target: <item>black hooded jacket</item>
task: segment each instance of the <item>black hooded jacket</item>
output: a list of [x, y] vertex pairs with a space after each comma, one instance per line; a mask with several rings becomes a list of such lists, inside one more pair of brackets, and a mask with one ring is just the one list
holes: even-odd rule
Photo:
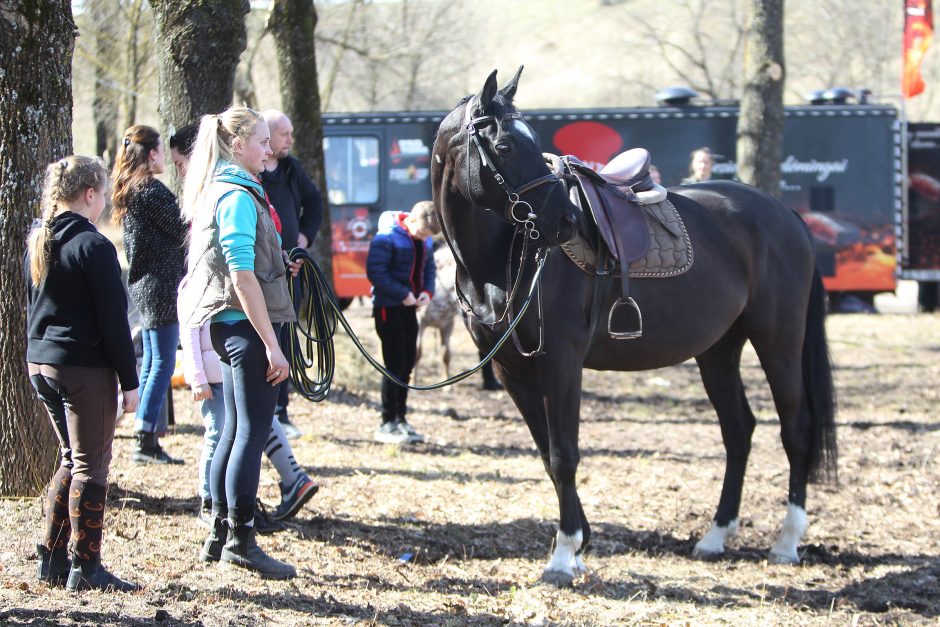
[[72, 212], [64, 212], [53, 219], [50, 263], [47, 276], [37, 289], [31, 284], [29, 251], [25, 256], [25, 278], [27, 286], [27, 362], [39, 364], [113, 368], [117, 373], [122, 390], [129, 391], [139, 387], [135, 354], [127, 318], [127, 301], [116, 251], [112, 243], [97, 231], [86, 218]]
[[295, 157], [289, 155], [283, 159], [278, 160], [277, 168], [271, 171], [264, 170], [259, 177], [270, 202], [274, 207], [280, 219], [282, 228], [280, 233], [282, 241], [282, 248], [289, 251], [298, 245], [298, 234], [303, 233], [311, 246], [313, 244], [321, 223], [323, 214], [323, 205], [321, 193], [306, 173], [300, 161]]

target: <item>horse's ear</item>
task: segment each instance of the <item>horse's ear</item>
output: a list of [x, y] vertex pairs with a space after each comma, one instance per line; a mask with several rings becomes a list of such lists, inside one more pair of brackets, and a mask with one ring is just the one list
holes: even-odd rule
[[524, 67], [521, 65], [509, 83], [502, 88], [499, 93], [503, 95], [506, 101], [510, 102], [513, 100], [518, 84], [519, 79]]
[[486, 80], [485, 84], [478, 95], [475, 111], [475, 115], [485, 115], [491, 104], [497, 92], [497, 84], [496, 80], [497, 70], [493, 70]]

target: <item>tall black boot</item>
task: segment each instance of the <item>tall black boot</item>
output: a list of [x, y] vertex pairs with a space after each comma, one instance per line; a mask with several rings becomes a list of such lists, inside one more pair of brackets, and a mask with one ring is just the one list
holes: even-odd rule
[[36, 548], [38, 559], [37, 575], [40, 580], [45, 581], [53, 585], [64, 585], [69, 574], [71, 566], [66, 546], [50, 550], [44, 544], [38, 544]]
[[74, 555], [66, 586], [69, 591], [79, 591], [93, 589], [97, 590], [123, 592], [133, 592], [141, 589], [138, 584], [123, 580], [111, 573], [102, 565], [97, 557], [88, 560], [82, 559]]
[[229, 529], [228, 539], [221, 553], [221, 561], [235, 565], [257, 573], [264, 579], [288, 579], [296, 576], [296, 569], [291, 565], [268, 556], [256, 543], [254, 526], [236, 525]]
[[53, 585], [63, 585], [69, 573], [70, 563], [67, 547], [71, 536], [71, 524], [69, 512], [69, 492], [72, 478], [70, 468], [60, 467], [51, 480], [46, 493], [45, 508], [46, 530], [43, 542], [37, 546], [38, 565], [37, 570], [38, 578]]
[[138, 464], [158, 464], [162, 465], [171, 464], [184, 464], [183, 460], [171, 457], [162, 449], [157, 434], [149, 432], [140, 431], [136, 433], [137, 443], [133, 453], [133, 461]]
[[205, 541], [200, 555], [200, 559], [205, 562], [214, 562], [219, 561], [223, 548], [226, 543], [228, 535], [228, 525], [226, 519], [220, 516], [216, 516], [213, 522], [213, 526], [208, 536]]
[[73, 548], [73, 555], [71, 567], [65, 587], [71, 591], [76, 591], [92, 589], [124, 592], [137, 591], [140, 587], [136, 584], [122, 580], [105, 569], [100, 563], [100, 554], [106, 505], [107, 486], [72, 478], [69, 497], [69, 510], [72, 528]]

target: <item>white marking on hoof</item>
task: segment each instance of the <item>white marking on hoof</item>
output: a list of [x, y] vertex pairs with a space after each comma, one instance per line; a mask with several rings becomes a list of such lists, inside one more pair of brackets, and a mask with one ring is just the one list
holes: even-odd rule
[[726, 540], [736, 535], [738, 527], [738, 519], [734, 519], [725, 527], [719, 525], [713, 520], [709, 530], [696, 545], [693, 552], [693, 556], [697, 558], [704, 559], [714, 558], [723, 554], [725, 549], [724, 544]]
[[582, 545], [583, 537], [581, 529], [571, 536], [559, 530], [556, 535], [556, 545], [553, 553], [543, 573], [543, 579], [557, 584], [554, 580], [556, 575], [567, 577], [571, 579], [575, 577], [576, 571], [584, 567], [580, 557], [576, 554]]
[[774, 563], [783, 563], [798, 564], [800, 560], [797, 550], [799, 543], [808, 527], [808, 517], [805, 509], [794, 504], [790, 503], [779, 535], [769, 554], [769, 560]]

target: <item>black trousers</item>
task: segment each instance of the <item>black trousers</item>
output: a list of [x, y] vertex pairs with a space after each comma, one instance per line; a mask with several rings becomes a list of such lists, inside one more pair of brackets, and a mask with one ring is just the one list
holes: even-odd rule
[[[248, 319], [232, 323], [216, 322], [210, 325], [210, 335], [212, 344], [222, 363], [223, 388], [225, 399], [225, 422], [210, 470], [210, 490], [213, 500], [213, 510], [216, 515], [226, 515], [237, 524], [244, 524], [253, 519], [264, 445], [269, 437], [278, 388], [273, 387], [264, 379], [269, 365], [264, 344]], [[279, 325], [274, 324], [275, 333], [279, 333]]]
[[[279, 421], [283, 424], [289, 422], [288, 410], [289, 400], [289, 393], [291, 385], [291, 378], [289, 377], [278, 386], [278, 394], [275, 409], [275, 413]], [[282, 351], [289, 362], [291, 358], [290, 347], [293, 340], [289, 324], [283, 324], [279, 336], [279, 343]], [[288, 273], [288, 278], [292, 281], [294, 290], [293, 303], [295, 314], [299, 314], [299, 310], [303, 299], [303, 294], [301, 288], [301, 280], [297, 277], [291, 277]]]
[[[417, 310], [415, 306], [400, 305], [388, 307], [373, 307], [373, 315], [377, 333], [381, 341], [384, 366], [403, 382], [408, 383], [415, 364], [418, 329]], [[405, 417], [408, 389], [401, 386], [383, 377], [381, 388], [382, 406], [382, 421], [386, 422]]]

